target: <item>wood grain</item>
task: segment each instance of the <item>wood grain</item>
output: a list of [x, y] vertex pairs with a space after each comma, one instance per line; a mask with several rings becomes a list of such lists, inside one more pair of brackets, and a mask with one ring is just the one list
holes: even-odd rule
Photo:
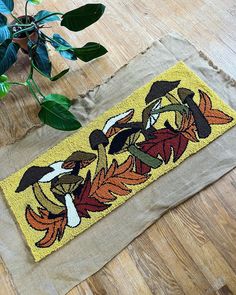
[[[69, 292], [68, 295], [128, 295], [133, 294], [184, 295], [231, 295], [236, 293], [236, 169], [213, 185], [204, 190], [193, 198], [166, 214], [134, 241], [105, 267]], [[95, 25], [78, 34], [71, 34], [65, 29], [60, 29], [60, 33], [66, 37], [72, 44], [82, 45], [91, 40], [104, 44], [109, 50], [109, 54], [100, 59], [88, 64], [78, 62], [74, 63], [60, 59], [53, 52], [49, 52], [54, 61], [54, 73], [70, 65], [72, 71], [63, 79], [55, 83], [50, 83], [42, 77], [38, 79], [44, 93], [64, 93], [73, 99], [100, 83], [113, 74], [116, 70], [162, 35], [171, 31], [179, 31], [205, 52], [228, 73], [234, 76], [236, 65], [235, 53], [236, 43], [236, 4], [235, 0], [197, 0], [193, 1], [185, 0], [112, 0], [102, 0], [108, 8], [103, 18]], [[0, 103], [0, 145], [8, 144], [24, 136], [29, 129], [40, 124], [36, 116], [38, 109], [33, 99], [26, 90], [19, 87], [12, 91], [10, 95]], [[45, 0], [40, 7], [31, 7], [31, 12], [42, 9], [67, 11], [77, 6], [78, 1], [66, 0], [58, 4], [57, 0]], [[0, 295], [10, 295], [15, 294], [8, 276], [0, 263]], [[23, 81], [27, 71], [27, 58], [23, 55], [9, 74], [12, 79], [19, 79], [19, 71]], [[23, 8], [24, 0], [17, 0], [16, 5], [16, 10], [19, 16]], [[79, 3], [84, 4], [90, 2], [84, 0]], [[55, 24], [54, 30], [59, 31]]]

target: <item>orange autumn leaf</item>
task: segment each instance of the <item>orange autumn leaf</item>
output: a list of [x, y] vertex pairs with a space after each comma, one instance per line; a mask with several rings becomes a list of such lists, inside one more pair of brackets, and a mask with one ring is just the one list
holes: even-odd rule
[[125, 196], [131, 193], [133, 191], [126, 185], [137, 185], [143, 183], [148, 179], [149, 175], [141, 175], [134, 171], [133, 172], [134, 164], [133, 156], [129, 156], [127, 160], [119, 166], [116, 160], [113, 161], [110, 167], [107, 172], [103, 169], [98, 173], [93, 182], [91, 187], [90, 196], [95, 198], [101, 202], [109, 202], [115, 200], [117, 196]]
[[197, 131], [196, 127], [194, 123], [194, 119], [192, 114], [188, 114], [190, 115], [183, 115], [181, 126], [179, 130], [186, 138], [193, 142], [197, 142], [199, 141], [196, 135], [196, 131]]
[[209, 124], [226, 124], [232, 121], [233, 119], [233, 118], [229, 116], [222, 111], [215, 109], [212, 108], [212, 103], [210, 97], [204, 92], [200, 90], [199, 89], [200, 99], [199, 108], [206, 118]]
[[32, 208], [28, 205], [26, 209], [26, 219], [33, 229], [40, 231], [46, 231], [46, 233], [44, 237], [39, 241], [36, 244], [37, 247], [43, 248], [51, 246], [56, 240], [60, 241], [62, 239], [67, 221], [66, 214], [61, 214], [63, 215], [53, 218], [49, 218], [49, 214], [51, 214], [46, 209], [38, 208], [40, 215], [36, 214]]

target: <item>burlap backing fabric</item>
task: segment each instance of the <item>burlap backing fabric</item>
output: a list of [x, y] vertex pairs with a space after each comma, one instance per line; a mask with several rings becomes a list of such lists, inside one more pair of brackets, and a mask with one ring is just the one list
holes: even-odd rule
[[[199, 152], [186, 160], [182, 164], [141, 191], [123, 205], [101, 220], [58, 251], [39, 262], [35, 263], [21, 233], [10, 212], [2, 195], [0, 201], [0, 254], [5, 265], [8, 270], [17, 293], [25, 295], [49, 295], [64, 294], [76, 285], [97, 271], [103, 266], [149, 226], [168, 210], [189, 198], [206, 186], [218, 179], [236, 166], [236, 127], [233, 128]], [[236, 109], [236, 82], [217, 67], [202, 53], [197, 50], [193, 45], [178, 35], [172, 34], [164, 37], [155, 43], [144, 52], [133, 59], [104, 84], [97, 87], [84, 97], [79, 98], [73, 109], [84, 125], [126, 97], [133, 91], [148, 82], [157, 75], [175, 64], [179, 60], [183, 61], [218, 94], [221, 98], [233, 108]], [[4, 178], [24, 166], [40, 154], [67, 136], [68, 134], [44, 126], [32, 132], [22, 140], [12, 145], [0, 149], [0, 159], [1, 163], [0, 178]]]

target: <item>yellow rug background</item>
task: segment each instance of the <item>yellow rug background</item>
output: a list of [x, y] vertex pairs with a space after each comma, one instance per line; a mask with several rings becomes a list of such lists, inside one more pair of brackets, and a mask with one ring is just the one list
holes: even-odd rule
[[[8, 203], [24, 235], [28, 245], [34, 257], [35, 261], [38, 261], [59, 248], [78, 235], [126, 201], [137, 192], [151, 183], [162, 175], [174, 168], [191, 155], [197, 152], [236, 124], [236, 112], [226, 104], [198, 77], [181, 61], [174, 66], [156, 77], [144, 86], [136, 90], [131, 95], [121, 102], [107, 111], [90, 123], [49, 150], [21, 169], [4, 180], [0, 182], [1, 187]], [[82, 218], [81, 224], [76, 228], [72, 228], [66, 227], [64, 235], [60, 242], [56, 241], [51, 247], [43, 249], [35, 247], [35, 243], [45, 235], [45, 232], [40, 232], [32, 229], [25, 219], [25, 210], [28, 203], [36, 212], [39, 205], [35, 199], [31, 187], [20, 193], [14, 193], [21, 178], [26, 170], [32, 165], [41, 166], [46, 166], [56, 161], [64, 160], [72, 153], [77, 150], [91, 151], [88, 139], [91, 132], [95, 129], [102, 129], [107, 119], [113, 116], [133, 108], [136, 110], [132, 121], [141, 121], [142, 111], [145, 106], [145, 98], [152, 84], [157, 80], [169, 80], [167, 81], [181, 80], [179, 87], [189, 88], [197, 94], [199, 88], [210, 96], [213, 107], [223, 111], [235, 120], [225, 125], [211, 125], [212, 131], [209, 137], [196, 143], [190, 141], [186, 150], [179, 160], [173, 163], [171, 158], [168, 164], [162, 166], [156, 170], [152, 169], [150, 178], [144, 184], [131, 186], [132, 193], [125, 197], [118, 197], [107, 210], [100, 212], [90, 212], [91, 219]], [[120, 163], [124, 162], [128, 158], [128, 153], [124, 153], [114, 156], [108, 155], [109, 166], [114, 158]], [[82, 170], [80, 175], [84, 177], [89, 168], [94, 175], [96, 161], [87, 168]], [[47, 184], [41, 184], [44, 190], [56, 204], [58, 202], [50, 192]], [[158, 121], [160, 129], [166, 119], [166, 115], [163, 114]], [[168, 114], [168, 119], [174, 126], [174, 114]], [[168, 102], [163, 99], [163, 105]], [[195, 101], [198, 96], [196, 95]]]

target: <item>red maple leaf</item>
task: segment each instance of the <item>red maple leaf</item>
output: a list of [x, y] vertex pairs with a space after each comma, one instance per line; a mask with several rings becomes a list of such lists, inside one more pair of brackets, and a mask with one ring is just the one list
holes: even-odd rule
[[77, 190], [73, 193], [75, 197], [74, 202], [75, 206], [80, 217], [90, 218], [88, 211], [94, 212], [98, 212], [102, 211], [106, 209], [111, 206], [109, 204], [105, 204], [99, 201], [95, 198], [90, 196], [91, 184], [91, 175], [90, 171], [88, 171], [84, 184], [84, 185], [80, 193]]
[[[175, 162], [179, 159], [186, 149], [189, 141], [181, 132], [175, 131], [165, 128], [152, 132], [153, 138], [142, 142], [138, 144], [141, 150], [154, 157], [160, 155], [166, 165], [170, 159], [171, 154], [173, 149], [173, 161]], [[150, 172], [151, 168], [147, 165], [142, 162], [138, 159], [136, 159], [136, 171], [141, 174], [145, 174]]]

